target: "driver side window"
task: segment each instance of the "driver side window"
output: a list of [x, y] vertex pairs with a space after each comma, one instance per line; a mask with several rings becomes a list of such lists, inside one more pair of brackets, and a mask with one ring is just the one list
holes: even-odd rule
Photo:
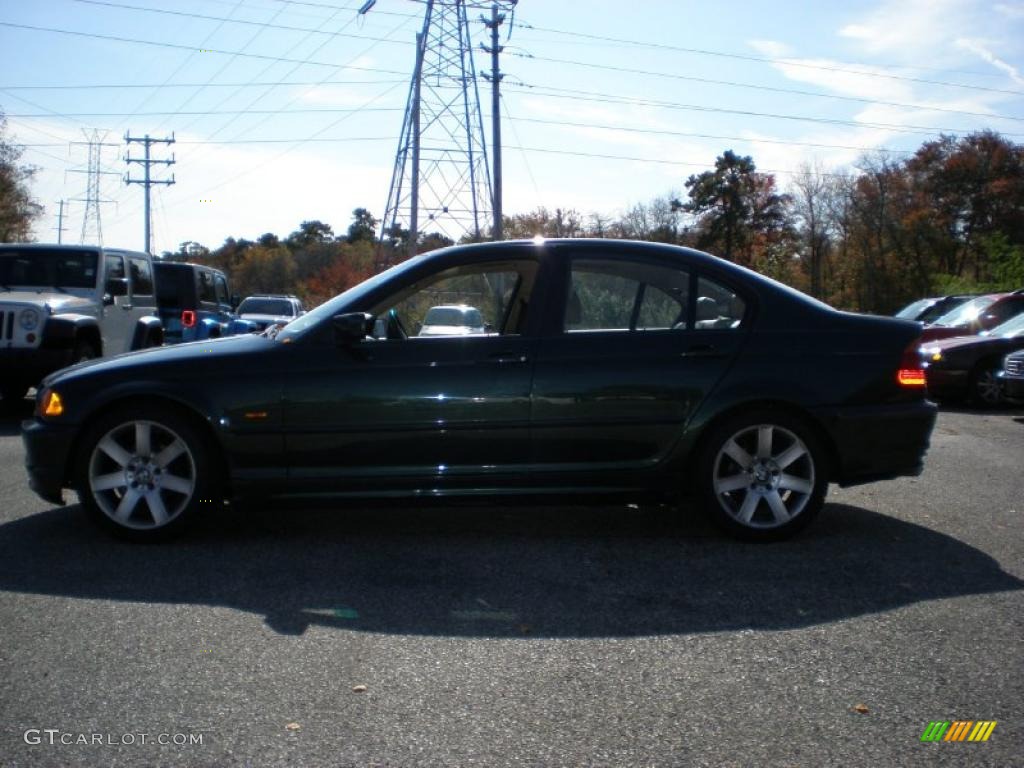
[[525, 326], [526, 312], [537, 266], [535, 262], [525, 261], [484, 265], [476, 264], [452, 268], [425, 278], [379, 304], [372, 312], [377, 318], [373, 334], [376, 339], [447, 337], [520, 334]]

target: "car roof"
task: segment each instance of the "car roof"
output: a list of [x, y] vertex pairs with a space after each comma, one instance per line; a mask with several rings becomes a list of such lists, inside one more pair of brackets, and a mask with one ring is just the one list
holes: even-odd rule
[[154, 260], [154, 266], [162, 268], [166, 268], [196, 270], [202, 270], [211, 272], [216, 274], [223, 275], [223, 271], [210, 266], [186, 262], [174, 262]]

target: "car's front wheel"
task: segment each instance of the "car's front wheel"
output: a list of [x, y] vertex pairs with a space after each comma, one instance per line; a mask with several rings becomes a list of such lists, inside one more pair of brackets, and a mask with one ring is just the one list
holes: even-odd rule
[[209, 507], [214, 485], [213, 464], [205, 439], [186, 416], [170, 408], [137, 408], [127, 407], [111, 412], [95, 422], [84, 437], [78, 465], [77, 490], [81, 501], [100, 525], [113, 534], [138, 541], [156, 541], [178, 533], [192, 521], [201, 505]]
[[699, 457], [701, 490], [706, 507], [717, 524], [731, 534], [745, 539], [772, 540], [787, 538], [805, 527], [820, 511], [823, 505], [828, 482], [824, 451], [815, 432], [800, 419], [772, 409], [763, 409], [733, 416], [712, 430]]
[[971, 373], [969, 387], [969, 404], [983, 408], [993, 408], [1002, 405], [1005, 397], [1002, 382], [998, 376], [999, 366], [990, 363], [980, 365]]

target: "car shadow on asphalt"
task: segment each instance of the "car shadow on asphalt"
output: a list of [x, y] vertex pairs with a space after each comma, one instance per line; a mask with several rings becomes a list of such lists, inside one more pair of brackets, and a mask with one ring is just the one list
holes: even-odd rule
[[143, 546], [112, 540], [92, 526], [78, 505], [41, 512], [0, 526], [0, 589], [12, 592], [115, 601], [223, 606], [256, 613], [278, 634], [298, 635], [311, 626], [377, 633], [506, 638], [609, 637], [801, 628], [903, 607], [924, 601], [1021, 589], [1024, 582], [1003, 571], [989, 555], [943, 533], [854, 506], [831, 503], [809, 531], [792, 541], [766, 545], [742, 543], [721, 537], [696, 516], [683, 517], [666, 507], [485, 507], [396, 507], [254, 511], [223, 510], [204, 520], [190, 536], [165, 545]]

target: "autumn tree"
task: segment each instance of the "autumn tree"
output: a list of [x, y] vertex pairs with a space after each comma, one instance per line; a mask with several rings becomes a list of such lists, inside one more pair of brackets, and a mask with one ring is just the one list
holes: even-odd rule
[[376, 228], [379, 222], [373, 216], [368, 209], [359, 207], [353, 210], [353, 220], [348, 229], [346, 241], [350, 243], [363, 242], [374, 242], [376, 235]]
[[21, 164], [22, 148], [7, 139], [7, 120], [0, 110], [0, 242], [23, 242], [31, 239], [31, 230], [34, 220], [42, 214], [44, 208], [31, 197], [28, 185], [37, 171], [34, 167]]

